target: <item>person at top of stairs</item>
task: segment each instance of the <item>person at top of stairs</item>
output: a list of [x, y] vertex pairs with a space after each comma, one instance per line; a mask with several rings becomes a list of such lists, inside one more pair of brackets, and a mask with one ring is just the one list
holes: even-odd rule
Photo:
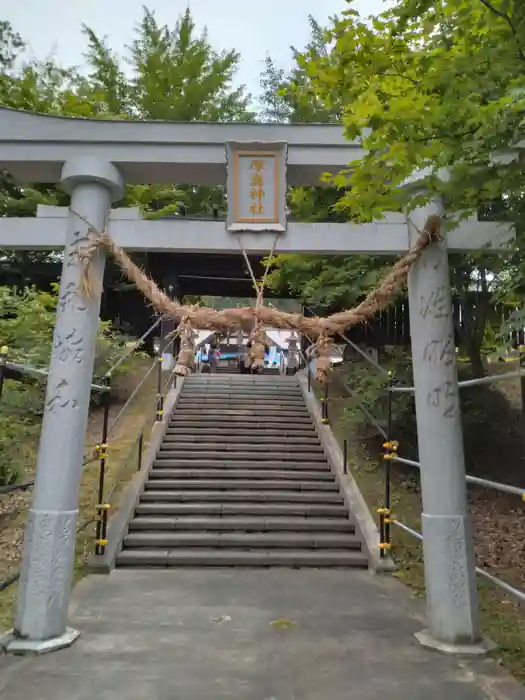
[[208, 356], [208, 360], [210, 368], [210, 372], [216, 372], [218, 365], [220, 357], [220, 352], [215, 342], [210, 345], [210, 350]]

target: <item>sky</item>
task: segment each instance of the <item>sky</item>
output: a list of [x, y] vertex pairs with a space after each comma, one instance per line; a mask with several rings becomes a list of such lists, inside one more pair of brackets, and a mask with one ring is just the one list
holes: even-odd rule
[[[268, 53], [279, 67], [287, 68], [292, 65], [290, 45], [300, 49], [309, 41], [308, 15], [312, 15], [321, 23], [347, 6], [344, 0], [207, 0], [0, 0], [0, 20], [9, 20], [30, 46], [31, 54], [40, 59], [52, 54], [65, 66], [82, 66], [85, 47], [80, 27], [84, 22], [99, 36], [107, 36], [113, 49], [121, 55], [133, 36], [134, 27], [141, 18], [143, 5], [154, 11], [159, 21], [173, 27], [178, 17], [189, 5], [199, 30], [207, 26], [210, 43], [217, 49], [235, 49], [243, 56], [236, 82], [246, 85], [253, 95], [259, 94], [259, 81], [265, 57]], [[355, 0], [352, 5], [366, 16], [382, 10], [383, 0]]]

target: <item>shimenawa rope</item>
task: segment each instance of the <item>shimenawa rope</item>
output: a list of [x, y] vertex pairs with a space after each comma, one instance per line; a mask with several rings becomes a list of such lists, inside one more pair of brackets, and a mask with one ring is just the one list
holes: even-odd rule
[[287, 330], [294, 330], [315, 338], [316, 342], [309, 351], [310, 356], [317, 356], [317, 378], [321, 381], [326, 381], [330, 365], [329, 356], [333, 336], [355, 325], [369, 321], [380, 311], [386, 309], [405, 285], [411, 266], [419, 259], [426, 247], [439, 238], [442, 224], [441, 216], [433, 215], [428, 217], [418, 239], [408, 252], [393, 265], [376, 289], [372, 290], [361, 303], [354, 308], [323, 317], [306, 317], [301, 314], [287, 313], [263, 304], [262, 294], [275, 249], [275, 242], [266, 268], [262, 283], [257, 283], [246, 252], [242, 247], [257, 295], [255, 308], [249, 307], [218, 310], [198, 306], [181, 304], [166, 295], [110, 236], [96, 229], [82, 216], [73, 210], [71, 211], [90, 227], [90, 242], [79, 254], [83, 269], [80, 286], [82, 294], [89, 299], [99, 292], [101, 283], [92, 272], [91, 260], [95, 252], [103, 248], [110, 254], [126, 276], [162, 316], [180, 320], [179, 335], [187, 334], [186, 328], [219, 331], [246, 330], [253, 334], [254, 345], [259, 342], [256, 335], [263, 326]]

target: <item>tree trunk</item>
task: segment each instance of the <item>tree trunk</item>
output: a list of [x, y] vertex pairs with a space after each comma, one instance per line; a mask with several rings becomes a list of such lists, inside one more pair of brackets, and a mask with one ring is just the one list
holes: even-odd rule
[[466, 332], [464, 344], [466, 352], [469, 358], [473, 377], [482, 377], [485, 373], [485, 369], [481, 349], [481, 342], [478, 342], [478, 338], [471, 334]]
[[490, 296], [486, 279], [486, 269], [479, 269], [480, 279], [477, 292], [470, 289], [473, 282], [471, 274], [473, 268], [458, 266], [455, 270], [455, 279], [457, 291], [463, 308], [461, 343], [462, 348], [469, 358], [474, 377], [482, 377], [485, 373], [485, 369], [481, 350], [482, 348], [486, 325], [490, 304]]

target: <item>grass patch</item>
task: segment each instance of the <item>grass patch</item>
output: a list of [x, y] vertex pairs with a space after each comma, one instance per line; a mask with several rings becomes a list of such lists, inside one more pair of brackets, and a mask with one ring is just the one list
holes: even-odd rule
[[[496, 655], [500, 663], [521, 682], [525, 682], [525, 605], [494, 586], [478, 577], [478, 591], [482, 626], [485, 632], [498, 646]], [[385, 486], [384, 462], [380, 458], [382, 438], [369, 432], [357, 435], [355, 430], [344, 427], [343, 415], [348, 402], [347, 398], [333, 395], [328, 402], [328, 407], [331, 427], [341, 446], [345, 438], [348, 445], [349, 467], [374, 517], [376, 510], [384, 500]], [[425, 592], [423, 559], [421, 543], [395, 526], [392, 528], [393, 554], [398, 570], [394, 575], [409, 586], [414, 597], [423, 598]], [[418, 532], [422, 529], [420, 521], [421, 503], [418, 474], [398, 464], [392, 467], [392, 509], [396, 518]], [[476, 530], [484, 523], [490, 539], [490, 531], [495, 536], [490, 522], [481, 522], [479, 497], [479, 491], [470, 494], [474, 522]], [[520, 571], [509, 569], [504, 571], [493, 571], [512, 585], [523, 587]], [[477, 532], [476, 549], [484, 556], [488, 546]], [[493, 503], [499, 497], [491, 492], [484, 492], [484, 503]], [[484, 566], [484, 561], [478, 559], [478, 565]], [[505, 507], [502, 501], [501, 508]]]
[[[125, 485], [137, 470], [138, 460], [138, 439], [142, 430], [144, 437], [143, 449], [145, 449], [155, 420], [156, 372], [153, 372], [126, 411], [110, 436], [105, 481], [107, 493], [118, 480], [111, 502], [113, 509], [117, 506], [120, 493]], [[2, 500], [6, 510], [0, 523], [0, 536], [4, 544], [0, 549], [1, 580], [5, 580], [19, 568], [25, 521], [32, 496], [31, 492], [19, 492]], [[98, 502], [99, 460], [91, 462], [85, 466], [79, 493], [79, 526], [95, 517], [95, 507]], [[137, 362], [136, 367], [117, 383], [118, 399], [110, 408], [110, 425], [152, 362], [149, 358]], [[95, 523], [91, 523], [77, 535], [74, 579], [75, 583], [88, 573], [86, 562], [93, 550], [93, 542], [95, 535]], [[18, 586], [14, 584], [0, 593], [0, 630], [11, 627]], [[101, 440], [103, 409], [96, 408], [91, 411], [86, 436], [86, 445], [93, 446]], [[32, 465], [36, 461], [37, 441], [33, 446]], [[92, 450], [87, 449], [86, 458], [92, 457]]]

